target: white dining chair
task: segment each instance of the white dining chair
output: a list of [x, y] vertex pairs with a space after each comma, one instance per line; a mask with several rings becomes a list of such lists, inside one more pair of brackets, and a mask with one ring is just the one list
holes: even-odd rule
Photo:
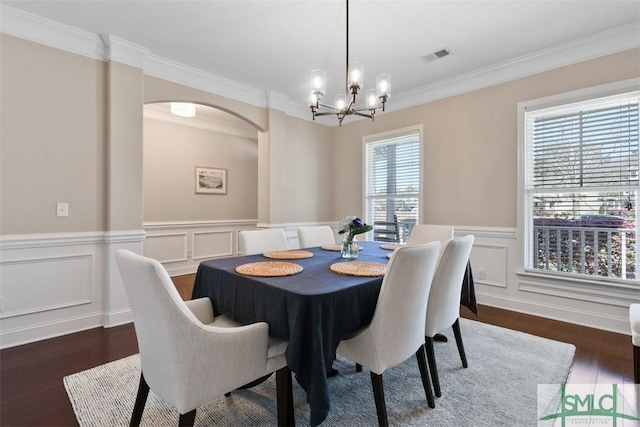
[[288, 250], [288, 243], [286, 235], [283, 229], [273, 228], [275, 229], [249, 230], [243, 230], [239, 232], [239, 240], [240, 252], [244, 255], [260, 254], [266, 252], [281, 251]]
[[268, 323], [261, 322], [242, 326], [226, 316], [214, 316], [211, 299], [203, 298], [184, 302], [165, 269], [158, 261], [121, 249], [116, 252], [116, 260], [131, 307], [140, 355], [141, 368], [140, 382], [130, 424], [135, 427], [140, 424], [148, 394], [150, 389], [163, 400], [176, 408], [179, 413], [179, 425], [193, 425], [198, 407], [212, 400], [276, 371], [278, 420], [279, 425], [292, 425], [294, 421], [291, 374], [287, 366], [285, 354], [288, 343], [268, 336]]
[[308, 226], [306, 227], [298, 227], [297, 232], [300, 248], [306, 248], [327, 245], [335, 245], [335, 236], [330, 226]]
[[448, 240], [452, 239], [454, 236], [454, 228], [450, 226], [426, 224], [417, 224], [412, 228], [406, 243], [408, 245], [412, 245], [429, 243], [433, 241], [439, 241], [443, 245]]
[[452, 326], [463, 368], [468, 366], [459, 325], [460, 297], [463, 280], [474, 240], [474, 235], [468, 235], [463, 237], [451, 239], [445, 242], [432, 283], [426, 315], [425, 328], [426, 349], [435, 395], [441, 397], [441, 390], [437, 370], [433, 341], [433, 336]]
[[425, 340], [423, 327], [432, 280], [436, 266], [440, 245], [438, 241], [426, 245], [408, 246], [397, 249], [389, 261], [379, 294], [375, 311], [370, 324], [358, 331], [355, 335], [340, 342], [337, 349], [337, 353], [369, 369], [370, 373], [379, 426], [388, 426], [382, 374], [387, 370], [403, 362], [413, 355], [416, 355], [427, 400], [430, 407], [435, 407], [435, 404], [427, 371], [424, 346]]

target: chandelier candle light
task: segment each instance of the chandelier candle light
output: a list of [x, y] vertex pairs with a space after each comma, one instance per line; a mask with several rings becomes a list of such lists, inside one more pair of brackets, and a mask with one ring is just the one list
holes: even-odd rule
[[[364, 65], [356, 61], [349, 65], [349, 0], [346, 0], [346, 88], [349, 92], [351, 97], [348, 103], [346, 94], [335, 95], [335, 106], [322, 104], [321, 101], [326, 92], [326, 72], [318, 68], [311, 71], [311, 93], [309, 99], [309, 105], [314, 121], [317, 116], [337, 115], [340, 126], [347, 115], [354, 115], [369, 118], [373, 121], [377, 110], [385, 111], [385, 106], [390, 94], [390, 74], [381, 74], [377, 76], [375, 89], [370, 89], [365, 92], [365, 108], [356, 108], [356, 96], [363, 86]], [[321, 107], [331, 111], [319, 111]]]

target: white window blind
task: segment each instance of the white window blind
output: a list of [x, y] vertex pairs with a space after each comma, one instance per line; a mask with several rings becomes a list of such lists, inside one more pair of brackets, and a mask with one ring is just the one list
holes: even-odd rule
[[607, 186], [627, 186], [638, 179], [638, 158], [637, 154], [638, 138], [638, 101], [624, 105], [598, 106], [596, 102], [593, 109], [585, 108], [573, 113], [554, 114], [548, 111], [542, 114], [531, 114], [529, 126], [532, 126], [533, 183], [533, 188], [577, 188]]
[[525, 112], [525, 204], [527, 211], [528, 254], [525, 266], [533, 269], [631, 279], [635, 279], [637, 255], [635, 247], [639, 157], [638, 131], [639, 125], [638, 92], [624, 94]]
[[366, 222], [374, 224], [374, 238], [378, 240], [399, 241], [405, 241], [412, 226], [417, 223], [419, 212], [420, 178], [420, 135], [417, 131], [411, 133], [369, 142], [366, 145], [365, 163], [366, 175], [365, 191], [366, 205]]

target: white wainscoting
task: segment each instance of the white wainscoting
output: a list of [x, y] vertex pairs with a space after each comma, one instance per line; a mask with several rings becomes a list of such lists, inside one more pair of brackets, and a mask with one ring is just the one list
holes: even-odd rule
[[614, 286], [604, 283], [596, 283], [583, 280], [560, 277], [552, 278], [547, 275], [518, 272], [518, 259], [520, 252], [517, 228], [505, 228], [470, 227], [455, 227], [455, 236], [460, 237], [467, 234], [476, 236], [471, 256], [471, 261], [478, 303], [609, 331], [630, 335], [628, 308], [631, 303], [640, 301], [640, 288], [629, 286]]
[[144, 234], [142, 230], [133, 231], [0, 236], [0, 349], [100, 326], [111, 326], [132, 321], [129, 307], [112, 254], [118, 249], [125, 248], [140, 253]]
[[[284, 228], [291, 248], [299, 248], [296, 230], [297, 226], [322, 225], [318, 223], [303, 223], [257, 225], [257, 221], [225, 221], [221, 222], [181, 222], [144, 224], [144, 230], [116, 232], [71, 233], [36, 235], [0, 236], [0, 349], [101, 326], [109, 327], [131, 321], [130, 311], [114, 258], [115, 251], [124, 248], [159, 259], [172, 275], [194, 273], [202, 260], [237, 255], [239, 230], [266, 227]], [[477, 296], [479, 303], [629, 335], [628, 305], [640, 299], [640, 289], [631, 286], [625, 288], [565, 279], [550, 279], [541, 275], [524, 274], [517, 271], [519, 244], [516, 228], [454, 227], [456, 237], [474, 233], [476, 238], [471, 257]]]
[[235, 220], [231, 221], [185, 221], [149, 222], [143, 224], [146, 235], [143, 250], [143, 255], [159, 260], [171, 276], [195, 273], [200, 262], [205, 260], [238, 255], [238, 233], [242, 230], [251, 230], [256, 228], [257, 220]]
[[[10, 278], [5, 283], [3, 279], [2, 294], [2, 311], [0, 315], [2, 319], [16, 316], [20, 316], [92, 303], [95, 299], [92, 289], [94, 264], [94, 253], [88, 252], [58, 256], [13, 260], [0, 263], [3, 278]], [[20, 277], [20, 281], [10, 279]]]
[[143, 251], [143, 255], [159, 260], [171, 276], [196, 273], [199, 263], [205, 260], [239, 255], [238, 242], [238, 233], [243, 230], [252, 230], [262, 228], [283, 228], [286, 234], [289, 248], [294, 249], [299, 248], [297, 233], [297, 226], [329, 225], [335, 230], [337, 226], [333, 223], [300, 223], [278, 224], [258, 224], [258, 220], [233, 220], [231, 221], [184, 221], [150, 222], [143, 224], [146, 235]]

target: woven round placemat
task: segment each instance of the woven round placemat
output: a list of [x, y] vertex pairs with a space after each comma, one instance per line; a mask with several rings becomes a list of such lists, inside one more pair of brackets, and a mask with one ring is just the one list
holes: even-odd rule
[[313, 253], [309, 251], [303, 250], [289, 250], [285, 251], [277, 251], [264, 253], [263, 256], [273, 259], [303, 259], [313, 257]]
[[244, 264], [236, 267], [236, 272], [244, 275], [266, 277], [273, 277], [293, 275], [301, 272], [304, 268], [300, 265], [295, 263], [278, 261], [267, 261], [263, 262], [257, 262]]
[[381, 248], [387, 250], [395, 250], [403, 246], [404, 245], [396, 244], [384, 244], [380, 245]]
[[331, 271], [341, 274], [354, 276], [371, 277], [384, 276], [386, 269], [386, 265], [384, 264], [372, 262], [350, 261], [348, 262], [343, 262], [335, 263], [330, 266]]

